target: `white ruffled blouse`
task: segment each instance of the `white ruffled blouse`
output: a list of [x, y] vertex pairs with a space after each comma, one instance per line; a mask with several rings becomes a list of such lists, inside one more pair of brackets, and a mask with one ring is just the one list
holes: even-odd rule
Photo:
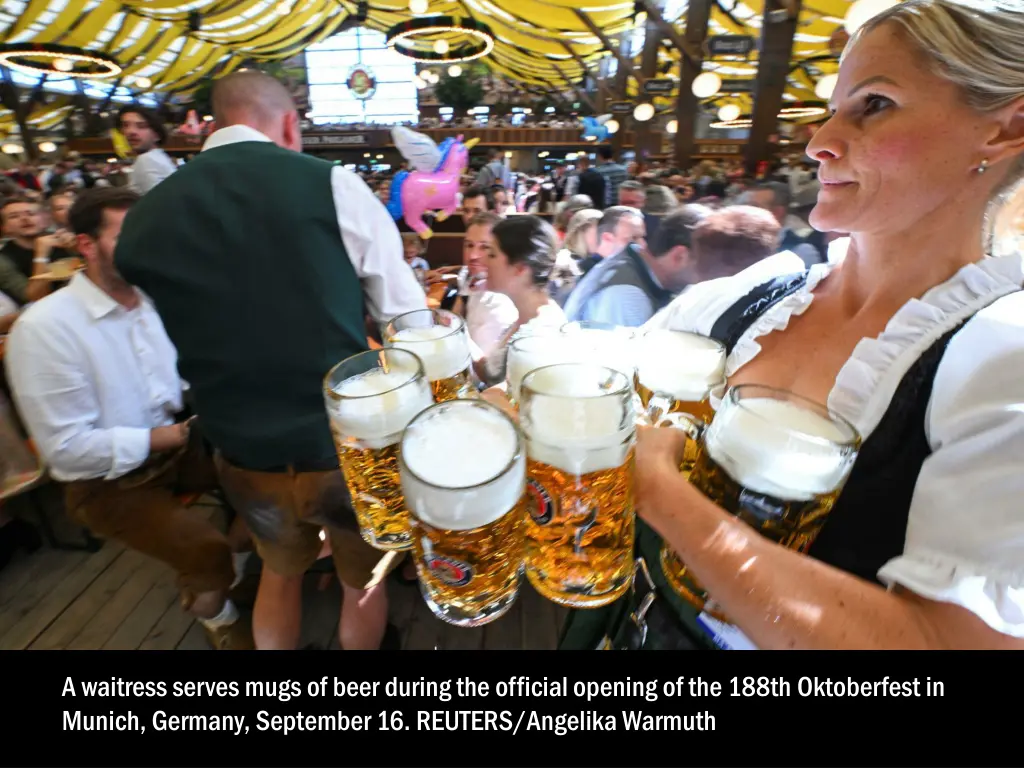
[[[924, 597], [965, 607], [999, 632], [1024, 638], [1024, 290], [1024, 259], [1018, 254], [986, 259], [963, 268], [947, 281], [901, 307], [878, 337], [862, 339], [840, 371], [827, 401], [831, 408], [852, 422], [866, 439], [879, 424], [904, 374], [938, 338], [974, 315], [950, 341], [936, 374], [924, 426], [932, 453], [924, 462], [911, 504], [904, 553], [883, 565], [877, 577], [890, 587], [899, 584]], [[803, 270], [803, 262], [790, 252], [766, 260], [736, 276], [702, 283], [685, 292], [646, 325], [707, 334], [724, 311], [753, 288], [771, 278]], [[790, 318], [805, 312], [814, 299], [814, 290], [836, 265], [822, 263], [811, 268], [805, 287], [770, 308], [740, 337], [726, 363], [730, 376], [760, 354], [759, 337], [787, 328]]]

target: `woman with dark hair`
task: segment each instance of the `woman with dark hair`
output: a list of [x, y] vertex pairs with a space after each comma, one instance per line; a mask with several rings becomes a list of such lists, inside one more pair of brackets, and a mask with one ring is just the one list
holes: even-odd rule
[[[1019, 3], [966, 0], [905, 0], [864, 23], [847, 45], [831, 101], [832, 115], [808, 143], [807, 154], [820, 163], [820, 189], [810, 222], [818, 230], [851, 234], [843, 261], [764, 277], [760, 286], [739, 276], [693, 286], [648, 325], [714, 336], [726, 346], [727, 401], [734, 402], [738, 385], [766, 385], [812, 401], [853, 425], [863, 441], [848, 478], [819, 533], [798, 551], [773, 542], [731, 512], [774, 523], [778, 511], [755, 490], [736, 493], [738, 468], [762, 444], [748, 439], [719, 454], [733, 485], [729, 511], [700, 492], [679, 470], [685, 443], [681, 429], [642, 429], [636, 452], [636, 506], [641, 518], [635, 591], [605, 616], [573, 614], [563, 647], [688, 648], [709, 647], [814, 650], [873, 649], [1024, 649], [1024, 306], [1022, 256], [999, 226], [1024, 188], [1024, 20]], [[678, 556], [730, 623], [715, 622], [676, 596], [658, 563], [662, 542]]]
[[476, 363], [476, 374], [485, 384], [495, 384], [504, 378], [508, 344], [516, 338], [541, 332], [557, 331], [567, 320], [562, 310], [549, 294], [548, 283], [555, 265], [558, 239], [554, 228], [541, 218], [531, 215], [517, 215], [498, 222], [492, 229], [492, 245], [487, 269], [489, 289], [508, 296], [515, 305], [519, 315], [517, 322], [509, 329], [502, 341], [489, 355]]

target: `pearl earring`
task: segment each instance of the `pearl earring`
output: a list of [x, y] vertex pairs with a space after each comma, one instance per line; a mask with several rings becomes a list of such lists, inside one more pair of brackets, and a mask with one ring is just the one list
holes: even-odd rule
[[988, 164], [988, 159], [982, 159], [981, 163], [977, 169], [977, 173], [982, 174], [987, 170]]

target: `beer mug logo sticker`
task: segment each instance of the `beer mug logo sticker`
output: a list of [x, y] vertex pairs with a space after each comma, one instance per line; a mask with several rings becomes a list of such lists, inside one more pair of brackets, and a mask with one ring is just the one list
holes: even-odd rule
[[434, 577], [450, 586], [461, 587], [469, 584], [473, 576], [472, 568], [468, 563], [449, 557], [434, 555], [426, 559], [426, 567]]
[[541, 484], [532, 478], [528, 478], [526, 491], [529, 504], [528, 508], [531, 519], [539, 525], [545, 525], [552, 520], [554, 513], [554, 503], [550, 495]]

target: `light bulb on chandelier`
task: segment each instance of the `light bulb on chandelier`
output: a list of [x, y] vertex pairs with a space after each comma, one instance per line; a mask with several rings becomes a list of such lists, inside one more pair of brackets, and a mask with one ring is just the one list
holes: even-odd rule
[[645, 122], [650, 120], [655, 114], [655, 107], [650, 103], [647, 102], [637, 105], [633, 113], [633, 118], [639, 122]]
[[719, 119], [725, 122], [730, 122], [740, 117], [741, 113], [740, 107], [735, 104], [726, 104], [719, 109], [718, 114]]
[[718, 75], [712, 72], [704, 72], [693, 79], [691, 89], [693, 94], [699, 98], [708, 98], [716, 94], [720, 89], [722, 84], [721, 79]]
[[449, 77], [459, 77], [462, 73], [462, 68], [458, 65], [453, 65], [447, 69]]
[[409, 5], [409, 10], [415, 14], [425, 14], [428, 8], [428, 0], [410, 0]]
[[448, 41], [442, 39], [435, 42], [433, 46], [433, 50], [437, 53], [443, 55], [448, 53], [450, 47]]
[[54, 68], [59, 71], [64, 72], [69, 72], [73, 70], [74, 64], [70, 60], [63, 58], [58, 58], [54, 60]]

